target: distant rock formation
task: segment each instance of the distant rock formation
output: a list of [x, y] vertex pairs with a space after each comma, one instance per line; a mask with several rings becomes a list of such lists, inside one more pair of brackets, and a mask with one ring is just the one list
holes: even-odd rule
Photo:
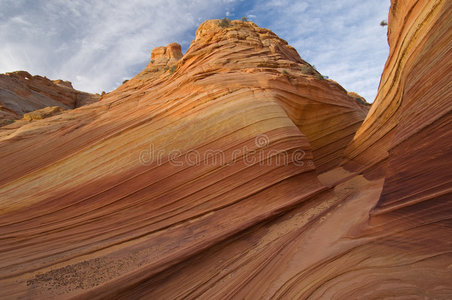
[[176, 61], [182, 58], [181, 46], [176, 43], [172, 43], [167, 46], [158, 47], [152, 50], [151, 56], [151, 60], [164, 59], [168, 60], [172, 60], [172, 59]]
[[392, 297], [446, 299], [452, 295], [450, 224], [452, 213], [450, 186], [451, 177], [450, 116], [450, 94], [451, 2], [445, 0], [393, 1], [389, 21], [390, 52], [375, 103], [370, 106], [358, 94], [348, 93], [334, 81], [327, 80], [299, 56], [293, 48], [269, 30], [260, 28], [251, 22], [210, 20], [201, 24], [188, 51], [182, 56], [177, 43], [154, 49], [149, 63], [144, 70], [96, 103], [44, 119], [0, 131], [0, 164], [5, 171], [0, 174], [0, 297], [23, 298], [206, 299], [344, 299]]
[[57, 80], [53, 81], [37, 75], [33, 76], [25, 71], [18, 71], [0, 75], [0, 126], [9, 124], [22, 118], [24, 114], [33, 111], [52, 106], [58, 106], [67, 109], [73, 109], [99, 100], [100, 95], [90, 94], [73, 89], [72, 85], [69, 81]]

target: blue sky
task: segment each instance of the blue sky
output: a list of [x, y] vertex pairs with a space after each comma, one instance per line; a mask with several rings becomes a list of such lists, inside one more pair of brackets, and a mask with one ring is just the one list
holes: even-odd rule
[[386, 20], [391, 0], [272, 0], [268, 1], [226, 0], [121, 0], [115, 1], [63, 0], [0, 0], [0, 73], [21, 70], [55, 79], [70, 80], [75, 88], [91, 92], [112, 91], [125, 79], [131, 78], [145, 67], [150, 59], [151, 49], [172, 42], [181, 43], [184, 52], [194, 38], [196, 29], [205, 19], [224, 18], [239, 19], [244, 16], [262, 27], [269, 28], [296, 48], [302, 58], [314, 65], [323, 74], [337, 81], [348, 90], [357, 92], [372, 102], [376, 94], [382, 70], [388, 54], [386, 27], [379, 26], [380, 20]]

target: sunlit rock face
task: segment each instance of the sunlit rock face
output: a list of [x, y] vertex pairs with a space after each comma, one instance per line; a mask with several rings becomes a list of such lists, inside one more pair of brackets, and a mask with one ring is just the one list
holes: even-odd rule
[[371, 224], [393, 226], [397, 225], [413, 227], [435, 223], [439, 226], [450, 218], [451, 212], [452, 155], [451, 136], [451, 90], [450, 86], [451, 54], [451, 3], [447, 1], [393, 1], [389, 18], [390, 25], [388, 33], [390, 52], [382, 77], [377, 97], [366, 119], [346, 151], [349, 161], [344, 164], [351, 169], [360, 169], [370, 176], [384, 175], [385, 179], [384, 188], [377, 204], [371, 213]]
[[[450, 161], [451, 156], [446, 139], [450, 133], [450, 105], [446, 99], [451, 90], [444, 80], [425, 85], [432, 68], [446, 68], [450, 51], [450, 5], [445, 1], [425, 1], [392, 3], [389, 21], [389, 40], [391, 49], [376, 102], [371, 107], [356, 94], [349, 93], [332, 80], [327, 80], [301, 58], [294, 49], [273, 33], [250, 22], [210, 20], [200, 26], [188, 51], [182, 56], [179, 44], [153, 49], [151, 60], [144, 70], [98, 102], [0, 132], [0, 162], [5, 171], [0, 174], [0, 296], [7, 298], [58, 298], [173, 299], [177, 298], [336, 299], [400, 297], [446, 299], [451, 295], [451, 248], [447, 230], [451, 215], [447, 196], [448, 168], [433, 174], [430, 168]], [[413, 159], [417, 154], [417, 148], [430, 147], [434, 154], [422, 156], [423, 166], [416, 168]], [[416, 118], [416, 113], [429, 115], [431, 122]], [[422, 95], [437, 95], [437, 101]], [[425, 110], [415, 109], [424, 101]], [[412, 36], [406, 34], [412, 30], [419, 32]]]
[[92, 94], [83, 92], [73, 89], [72, 85], [69, 81], [57, 80], [50, 80], [44, 77], [36, 75], [34, 77], [24, 70], [15, 72], [0, 74], [0, 126], [12, 124], [15, 120], [21, 120], [24, 114], [47, 107], [58, 106], [64, 109], [71, 109], [95, 102], [99, 100], [100, 95]]

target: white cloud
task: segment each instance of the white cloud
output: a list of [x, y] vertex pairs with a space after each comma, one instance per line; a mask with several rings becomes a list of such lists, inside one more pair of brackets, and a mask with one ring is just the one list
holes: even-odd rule
[[52, 79], [60, 78], [72, 81], [76, 88], [92, 92], [108, 91], [113, 89], [125, 78], [130, 78], [144, 68], [150, 58], [152, 48], [176, 41], [184, 41], [183, 47], [187, 48], [188, 44], [193, 37], [197, 26], [205, 19], [222, 17], [229, 4], [233, 6], [233, 1], [228, 0], [202, 1], [186, 1], [182, 0], [164, 1], [157, 0], [101, 1], [73, 1], [55, 0], [49, 1], [1, 0], [0, 5], [0, 57], [0, 73], [18, 70], [26, 70], [33, 74], [44, 75]]
[[317, 67], [320, 72], [337, 81], [348, 90], [357, 92], [363, 96], [369, 101], [373, 101], [376, 94], [381, 74], [389, 51], [386, 36], [386, 28], [379, 26], [380, 21], [387, 18], [390, 4], [389, 0], [343, 0], [339, 1], [317, 0], [292, 1], [287, 0], [275, 0], [271, 1], [258, 1], [249, 12], [256, 15], [255, 21], [260, 25], [271, 29], [297, 49], [301, 57]]
[[302, 58], [315, 65], [319, 71], [342, 84], [346, 89], [358, 92], [371, 102], [376, 93], [380, 77], [387, 55], [386, 29], [379, 26], [380, 21], [387, 18], [389, 0], [343, 0], [339, 1], [323, 0], [304, 0], [300, 1], [282, 0], [265, 1], [211, 0], [127, 0], [92, 1], [84, 0], [0, 0], [0, 72], [24, 70], [54, 79], [59, 78], [72, 81], [76, 88], [92, 92], [108, 91], [113, 89], [126, 78], [130, 78], [143, 69], [149, 60], [152, 48], [174, 42], [179, 42], [185, 50], [193, 38], [197, 26], [206, 19], [223, 18], [227, 13], [231, 16], [247, 16], [261, 26], [269, 28], [286, 40], [299, 51]]

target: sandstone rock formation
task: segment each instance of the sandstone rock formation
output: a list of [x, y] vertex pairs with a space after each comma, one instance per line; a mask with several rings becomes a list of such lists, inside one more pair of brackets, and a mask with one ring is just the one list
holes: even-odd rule
[[438, 221], [445, 212], [452, 212], [450, 207], [452, 175], [451, 171], [452, 163], [451, 159], [452, 147], [450, 143], [452, 133], [450, 129], [452, 108], [450, 82], [451, 58], [451, 3], [447, 1], [422, 1], [416, 4], [409, 1], [394, 1], [389, 18], [391, 25], [388, 34], [388, 38], [391, 49], [381, 81], [378, 95], [364, 123], [347, 149], [348, 158], [353, 161], [351, 169], [365, 170], [367, 174], [379, 169], [384, 170], [386, 178], [383, 191], [378, 204], [372, 212], [372, 216], [400, 214], [411, 222], [427, 223], [433, 220]]
[[[393, 1], [389, 21], [389, 41], [391, 49], [375, 103], [366, 117], [369, 106], [357, 95], [348, 93], [334, 81], [326, 80], [275, 34], [250, 22], [233, 21], [225, 27], [219, 20], [208, 20], [200, 26], [188, 51], [181, 58], [180, 47], [174, 44], [154, 49], [150, 63], [142, 72], [96, 103], [49, 118], [0, 132], [0, 162], [6, 171], [0, 175], [0, 296], [14, 298], [74, 298], [157, 299], [230, 298], [341, 299], [393, 297], [447, 299], [452, 295], [450, 227], [450, 147], [445, 139], [450, 136], [450, 87], [447, 81], [451, 45], [450, 32], [450, 3], [444, 0]], [[432, 151], [418, 159], [424, 164], [416, 167], [415, 158], [428, 149]], [[430, 85], [424, 83], [438, 76]]]
[[69, 81], [57, 80], [52, 81], [44, 77], [31, 75], [27, 72], [23, 71], [11, 72], [13, 73], [0, 74], [0, 126], [11, 123], [22, 118], [24, 114], [33, 111], [47, 107], [56, 106], [66, 109], [71, 109], [75, 108], [98, 101], [101, 96], [83, 92], [73, 89], [72, 85]]
[[27, 121], [38, 120], [44, 119], [58, 114], [64, 111], [64, 109], [58, 106], [50, 106], [52, 107], [47, 107], [28, 113], [24, 114], [24, 115], [23, 119]]

